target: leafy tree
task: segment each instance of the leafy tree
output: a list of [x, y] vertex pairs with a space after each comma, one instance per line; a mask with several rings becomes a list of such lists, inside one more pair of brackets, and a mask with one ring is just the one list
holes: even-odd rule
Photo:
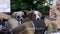
[[[28, 10], [33, 9], [38, 10], [43, 13], [49, 12], [49, 6], [43, 6], [43, 4], [47, 1], [45, 0], [11, 0], [11, 9], [12, 13], [14, 11], [24, 10]], [[32, 3], [35, 1], [36, 1], [36, 3]]]

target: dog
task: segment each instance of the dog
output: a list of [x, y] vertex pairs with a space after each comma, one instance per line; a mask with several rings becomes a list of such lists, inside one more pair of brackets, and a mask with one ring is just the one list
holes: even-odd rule
[[11, 15], [17, 18], [18, 19], [19, 18], [20, 19], [24, 19], [22, 18], [24, 14], [24, 12], [22, 11], [18, 11], [20, 12], [15, 12]]
[[21, 25], [21, 22], [25, 16], [25, 12], [21, 11], [17, 12], [14, 12], [12, 15], [13, 17], [17, 19], [20, 23]]
[[[14, 32], [14, 34], [34, 34], [34, 27], [32, 23], [34, 22], [30, 21], [30, 20], [28, 20], [28, 18], [26, 18], [24, 19], [24, 23], [21, 24], [19, 24], [18, 21], [15, 18], [10, 18], [10, 19], [9, 18], [7, 22], [8, 23], [8, 28], [11, 29]], [[27, 20], [26, 19], [27, 19]], [[26, 20], [26, 21], [25, 20]], [[28, 21], [27, 20], [28, 20]]]
[[33, 23], [27, 22], [24, 23], [17, 27], [13, 29], [14, 34], [34, 34], [34, 30], [32, 24]]
[[31, 11], [27, 14], [30, 19], [33, 20], [40, 20], [40, 19], [42, 15], [39, 11], [38, 11], [32, 10], [34, 11]]
[[[14, 34], [21, 34], [20, 32], [22, 31], [24, 31], [22, 34], [31, 34], [34, 33], [34, 25], [32, 24], [32, 21], [27, 17], [26, 18], [23, 18], [22, 23], [21, 24], [19, 23], [18, 22], [17, 19], [15, 18], [15, 16], [18, 17], [15, 15], [17, 13], [18, 15], [19, 16], [20, 13], [18, 14], [18, 12], [16, 12], [13, 14], [13, 17], [11, 17], [10, 19], [8, 19], [7, 24], [8, 24], [7, 26], [8, 26], [8, 29], [11, 29], [14, 32]], [[26, 30], [26, 31], [24, 31], [28, 27], [29, 29]], [[19, 21], [20, 22], [20, 21]], [[23, 24], [24, 24], [24, 25]], [[26, 24], [26, 25], [25, 25]], [[31, 24], [31, 25], [30, 24]], [[30, 28], [31, 27], [31, 28]], [[32, 30], [33, 29], [33, 30]]]

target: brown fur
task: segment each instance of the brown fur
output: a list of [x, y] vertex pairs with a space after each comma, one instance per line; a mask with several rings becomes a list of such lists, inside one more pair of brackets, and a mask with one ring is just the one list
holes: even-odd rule
[[52, 22], [51, 24], [53, 28], [53, 31], [57, 31], [57, 23], [56, 22]]
[[34, 20], [35, 20], [36, 16], [34, 15], [32, 11], [27, 14], [29, 18], [29, 19]]
[[[32, 20], [36, 20], [36, 15], [34, 14], [34, 10], [32, 11], [31, 11], [26, 15]], [[40, 11], [38, 15], [41, 17], [42, 13], [41, 15]]]
[[[34, 33], [33, 29], [31, 29], [29, 28], [33, 28], [31, 23], [30, 22], [27, 22], [23, 23], [23, 24], [19, 26], [14, 29], [13, 30], [14, 34], [34, 34]], [[29, 29], [27, 29], [28, 27]]]
[[[14, 34], [34, 34], [34, 29], [33, 29], [33, 25], [32, 22], [29, 19], [28, 17], [27, 18], [24, 18], [23, 23], [21, 25], [18, 25], [18, 23], [17, 20], [13, 18], [11, 18], [8, 21], [9, 24], [11, 24], [9, 25], [9, 28], [11, 28], [14, 33]], [[11, 28], [11, 27], [14, 27], [14, 28]], [[12, 26], [10, 27], [10, 26]], [[16, 27], [15, 27], [16, 26]], [[32, 28], [32, 29], [31, 29]]]
[[57, 29], [58, 25], [57, 27], [57, 22], [55, 21], [50, 21], [49, 19], [45, 18], [45, 20], [44, 20], [47, 28], [49, 24], [50, 25], [52, 26], [52, 30], [55, 31], [57, 31], [58, 27]]
[[22, 10], [27, 14], [31, 11], [28, 10]]
[[11, 18], [11, 16], [4, 13], [0, 13], [0, 19], [4, 19], [9, 20], [7, 19]]
[[27, 17], [23, 19], [22, 23], [26, 22], [30, 22], [31, 20]]
[[46, 18], [44, 20], [46, 27], [50, 24], [50, 20]]

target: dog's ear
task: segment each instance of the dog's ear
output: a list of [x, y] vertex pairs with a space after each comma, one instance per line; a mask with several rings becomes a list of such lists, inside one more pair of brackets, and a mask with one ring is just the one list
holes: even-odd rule
[[23, 17], [26, 18], [27, 16], [27, 14], [24, 10], [23, 13], [24, 11]]
[[30, 12], [27, 14], [29, 19], [34, 20], [35, 20], [36, 15], [32, 12]]
[[17, 12], [13, 12], [15, 13], [12, 13], [12, 17], [16, 17]]
[[30, 17], [31, 17], [33, 13], [31, 12], [32, 13], [28, 13], [27, 16]]

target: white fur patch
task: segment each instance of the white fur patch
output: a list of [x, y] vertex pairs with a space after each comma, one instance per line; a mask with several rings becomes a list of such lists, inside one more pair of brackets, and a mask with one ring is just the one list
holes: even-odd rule
[[20, 11], [16, 13], [18, 14], [16, 15], [20, 15], [20, 16], [24, 15], [24, 12]]
[[13, 18], [9, 19], [8, 22], [9, 26], [13, 29], [17, 27], [19, 25], [17, 20]]
[[21, 17], [19, 19], [19, 20], [23, 19], [24, 12], [22, 11], [18, 11], [20, 12], [14, 12], [12, 15], [16, 18], [18, 19], [17, 16]]
[[34, 11], [34, 13], [36, 16], [36, 21], [39, 17], [40, 19], [39, 12], [40, 11]]
[[0, 25], [0, 31], [2, 29], [2, 25]]
[[16, 16], [20, 16], [24, 15], [24, 12], [20, 11], [19, 12], [15, 12], [11, 15]]

